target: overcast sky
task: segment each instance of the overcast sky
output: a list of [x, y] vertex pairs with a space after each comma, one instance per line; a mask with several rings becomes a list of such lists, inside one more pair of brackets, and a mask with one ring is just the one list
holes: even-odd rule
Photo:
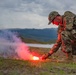
[[47, 28], [51, 28], [55, 27], [55, 26], [51, 24], [52, 25], [48, 25], [48, 14], [52, 11], [58, 11], [61, 15], [67, 10], [69, 10], [75, 13], [76, 13], [76, 0], [0, 0], [0, 29], [7, 28], [33, 28], [40, 29]]

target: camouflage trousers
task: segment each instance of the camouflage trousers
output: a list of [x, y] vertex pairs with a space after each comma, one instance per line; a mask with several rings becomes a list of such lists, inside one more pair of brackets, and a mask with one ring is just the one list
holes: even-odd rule
[[72, 30], [69, 30], [71, 31], [67, 30], [63, 31], [61, 34], [62, 46], [62, 48], [63, 52], [67, 53], [71, 53], [71, 51], [73, 55], [76, 55], [76, 29]]

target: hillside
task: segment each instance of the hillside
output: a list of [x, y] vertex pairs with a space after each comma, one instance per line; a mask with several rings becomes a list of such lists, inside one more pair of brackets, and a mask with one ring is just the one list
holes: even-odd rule
[[[9, 42], [9, 40], [14, 41], [12, 40], [13, 38], [14, 33], [17, 38], [21, 38], [22, 41], [28, 43], [54, 43], [57, 37], [57, 29], [56, 28], [52, 28], [50, 29], [8, 29], [0, 30], [0, 38], [4, 38], [8, 40]], [[13, 33], [12, 34], [12, 32], [13, 32]], [[14, 39], [15, 39], [15, 38], [14, 37]]]
[[46, 41], [55, 40], [57, 37], [57, 29], [53, 28], [49, 29], [8, 29], [12, 31], [17, 32], [18, 35], [23, 37], [26, 38], [27, 38], [39, 41]]

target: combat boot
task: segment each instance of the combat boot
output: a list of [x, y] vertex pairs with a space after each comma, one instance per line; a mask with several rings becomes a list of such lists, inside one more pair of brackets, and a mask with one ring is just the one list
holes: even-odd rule
[[41, 59], [44, 60], [48, 58], [48, 57], [52, 55], [49, 53], [46, 54], [42, 55]]

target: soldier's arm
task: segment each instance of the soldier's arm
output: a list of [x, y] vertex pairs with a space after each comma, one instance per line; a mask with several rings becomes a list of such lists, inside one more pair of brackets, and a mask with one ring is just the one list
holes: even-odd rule
[[60, 47], [62, 43], [61, 36], [62, 31], [64, 31], [64, 29], [63, 25], [59, 25], [58, 29], [58, 33], [56, 42], [52, 48], [51, 49], [49, 53], [52, 54], [57, 51]]
[[58, 36], [56, 42], [52, 48], [51, 49], [49, 53], [52, 54], [58, 50], [60, 48], [61, 44], [61, 33], [58, 33]]
[[61, 44], [61, 32], [60, 27], [58, 31], [58, 36], [56, 42], [49, 52], [48, 53], [43, 55], [42, 58], [42, 59], [46, 59], [54, 53], [60, 48]]

